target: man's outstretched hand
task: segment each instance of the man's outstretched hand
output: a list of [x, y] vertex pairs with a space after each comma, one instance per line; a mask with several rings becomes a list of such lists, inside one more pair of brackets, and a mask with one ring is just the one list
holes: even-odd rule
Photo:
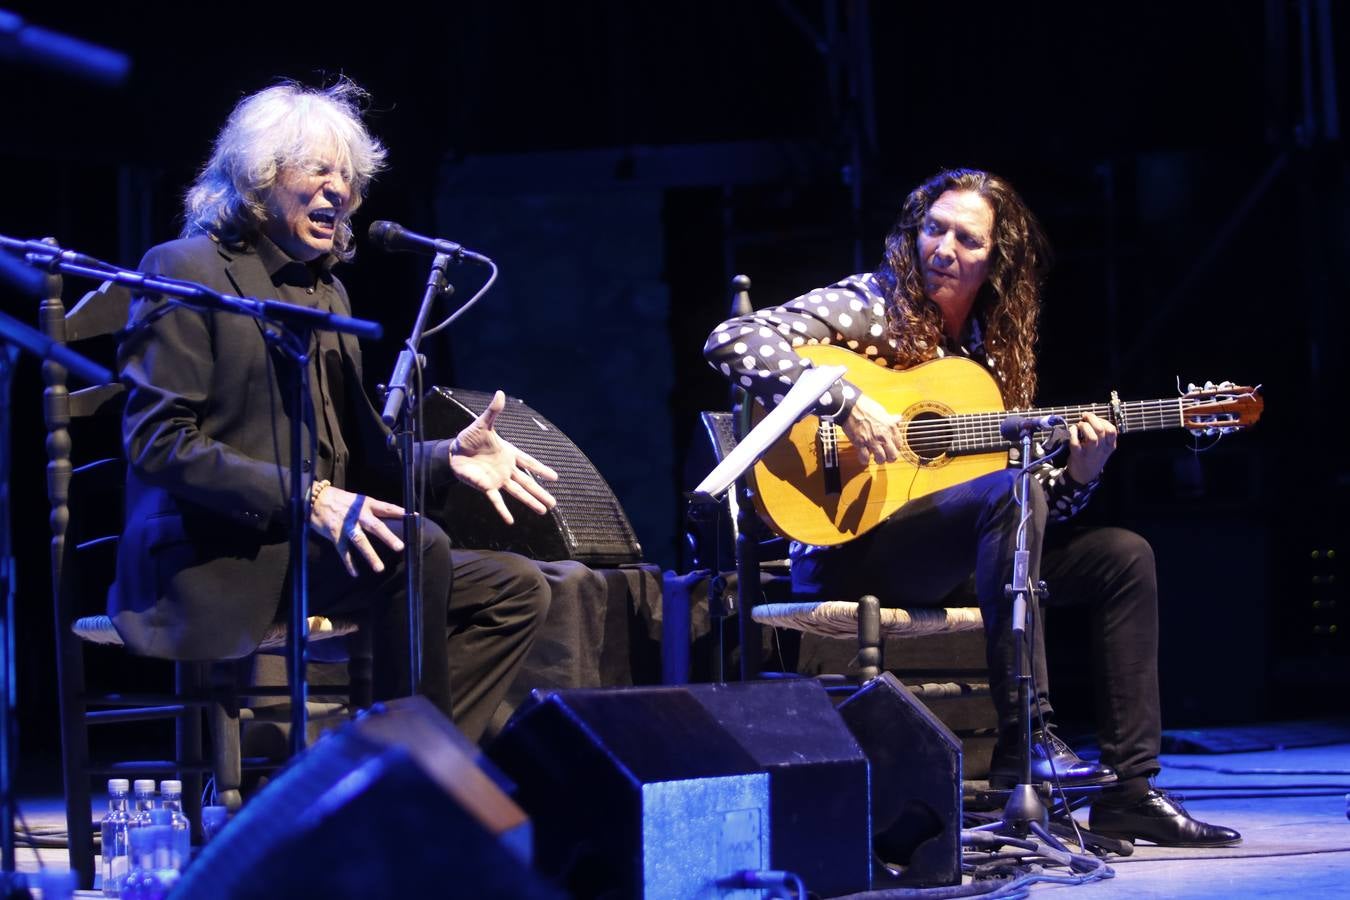
[[555, 482], [558, 476], [553, 470], [514, 446], [495, 432], [494, 422], [506, 403], [504, 392], [498, 390], [486, 410], [472, 423], [459, 433], [451, 445], [450, 460], [452, 471], [459, 480], [485, 494], [505, 521], [512, 525], [514, 520], [502, 497], [503, 490], [537, 513], [542, 514], [556, 505], [556, 501], [534, 476]]

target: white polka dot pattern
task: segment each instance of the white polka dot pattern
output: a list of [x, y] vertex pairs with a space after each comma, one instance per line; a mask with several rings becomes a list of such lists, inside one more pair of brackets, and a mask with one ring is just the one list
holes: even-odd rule
[[[897, 341], [887, 335], [886, 302], [873, 273], [853, 275], [833, 285], [811, 291], [783, 305], [723, 323], [714, 330], [703, 350], [712, 366], [747, 389], [763, 404], [775, 405], [783, 400], [784, 392], [811, 363], [791, 352], [796, 346], [840, 344], [885, 368], [898, 367], [896, 359]], [[1041, 465], [1034, 471], [1047, 493], [1051, 521], [1066, 519], [1078, 513], [1088, 502], [1097, 485], [1075, 485], [1065, 476], [1063, 468]], [[842, 379], [821, 397], [815, 413], [846, 417], [860, 393], [855, 386]], [[992, 371], [994, 367], [984, 345], [979, 323], [974, 321], [969, 346], [960, 348], [961, 354], [984, 362]], [[937, 347], [938, 356], [948, 355], [945, 348]], [[1016, 455], [1010, 452], [1010, 466]]]

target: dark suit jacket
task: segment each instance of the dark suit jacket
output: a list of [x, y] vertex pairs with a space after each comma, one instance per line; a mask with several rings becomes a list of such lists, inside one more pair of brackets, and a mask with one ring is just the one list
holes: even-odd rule
[[[127, 645], [139, 653], [177, 659], [233, 658], [251, 653], [275, 617], [286, 585], [291, 416], [291, 365], [264, 339], [264, 324], [246, 316], [176, 307], [165, 311], [162, 297], [137, 297], [130, 314], [131, 331], [119, 350], [120, 371], [128, 389], [122, 437], [128, 463], [125, 528], [119, 549], [117, 578], [109, 597], [109, 613]], [[202, 283], [222, 293], [265, 298], [276, 297], [267, 269], [251, 248], [228, 248], [203, 235], [153, 247], [141, 264], [142, 270]], [[352, 454], [348, 488], [397, 502], [397, 463], [386, 441], [388, 433], [361, 387], [361, 354], [355, 338], [341, 334], [347, 402], [344, 436]], [[447, 441], [418, 447], [433, 485], [450, 479]], [[344, 288], [335, 281], [342, 314], [352, 314]]]

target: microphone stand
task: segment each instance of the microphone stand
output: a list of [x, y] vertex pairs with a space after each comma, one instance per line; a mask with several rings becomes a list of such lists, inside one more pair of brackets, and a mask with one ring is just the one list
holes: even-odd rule
[[306, 670], [308, 619], [307, 529], [310, 512], [304, 450], [305, 423], [313, 416], [308, 374], [309, 350], [314, 330], [328, 330], [376, 339], [383, 334], [380, 324], [279, 301], [225, 295], [197, 283], [129, 270], [40, 241], [22, 241], [0, 236], [0, 248], [23, 251], [30, 262], [52, 271], [111, 281], [146, 292], [174, 297], [188, 305], [245, 315], [276, 325], [276, 333], [263, 329], [268, 342], [279, 348], [295, 367], [290, 463], [290, 559], [292, 583], [290, 629], [286, 654], [291, 704], [290, 754], [302, 753], [307, 744], [307, 687]]
[[1044, 582], [1031, 583], [1029, 578], [1030, 562], [1026, 524], [1030, 516], [1027, 498], [1032, 469], [1037, 463], [1032, 460], [1032, 435], [1036, 428], [1034, 423], [1022, 422], [1019, 429], [1022, 466], [1016, 481], [1015, 497], [1020, 513], [1016, 535], [1012, 578], [1004, 593], [1013, 599], [1011, 627], [1014, 639], [1014, 665], [1018, 687], [1018, 706], [1022, 721], [1022, 765], [1019, 782], [1010, 792], [1000, 819], [972, 830], [1010, 835], [1020, 839], [1031, 833], [1060, 852], [1069, 852], [1050, 831], [1049, 812], [1038, 794], [1031, 775], [1032, 726], [1030, 661], [1025, 650], [1028, 616], [1040, 614], [1032, 609], [1045, 590]]
[[414, 448], [421, 405], [412, 384], [414, 365], [432, 305], [440, 295], [453, 293], [446, 274], [453, 257], [445, 253], [436, 253], [431, 264], [420, 307], [410, 335], [397, 359], [394, 370], [386, 387], [385, 402], [381, 418], [392, 431], [389, 442], [396, 446], [400, 458], [403, 481], [406, 598], [408, 609], [408, 628], [410, 689], [415, 692], [421, 681], [423, 670], [421, 636], [423, 626], [421, 537], [422, 527], [418, 498]]
[[[1010, 790], [1001, 818], [970, 830], [1026, 838], [1030, 832], [1059, 852], [1070, 853], [1052, 831], [1050, 811], [1041, 799], [1031, 775], [1031, 751], [1033, 746], [1032, 685], [1031, 662], [1026, 651], [1028, 619], [1039, 614], [1039, 601], [1048, 595], [1044, 581], [1030, 582], [1030, 561], [1026, 527], [1030, 514], [1027, 498], [1033, 467], [1049, 461], [1050, 457], [1032, 460], [1032, 436], [1035, 431], [1064, 423], [1058, 417], [1026, 418], [1011, 415], [1003, 422], [1000, 432], [1007, 440], [1019, 440], [1022, 465], [1015, 483], [1014, 496], [1020, 511], [1016, 535], [1012, 579], [1005, 587], [1005, 595], [1013, 599], [1011, 628], [1014, 636], [1014, 665], [1018, 686], [1018, 705], [1021, 718], [1022, 762], [1019, 783]], [[1130, 855], [1130, 844], [1091, 832], [1074, 822], [1069, 796], [1095, 792], [1098, 787], [1074, 788], [1060, 786], [1057, 781], [1055, 787], [1065, 801], [1062, 811], [1069, 823], [1054, 822], [1054, 826], [1074, 839], [1085, 852], [1105, 851], [1120, 855]]]

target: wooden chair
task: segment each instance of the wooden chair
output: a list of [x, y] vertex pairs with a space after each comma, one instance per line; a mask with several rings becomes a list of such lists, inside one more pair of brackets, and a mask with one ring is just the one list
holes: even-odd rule
[[[878, 676], [885, 666], [884, 648], [887, 639], [907, 639], [964, 632], [982, 632], [982, 617], [977, 607], [933, 608], [884, 608], [874, 596], [865, 596], [856, 600], [824, 597], [813, 599], [793, 598], [793, 602], [764, 602], [761, 567], [768, 565], [781, 577], [789, 571], [785, 543], [774, 538], [754, 510], [752, 490], [742, 482], [728, 496], [730, 531], [739, 582], [753, 586], [750, 592], [737, 592], [751, 601], [747, 603], [733, 602], [734, 608], [758, 625], [788, 629], [832, 639], [850, 639], [856, 641], [859, 672], [863, 683]], [[719, 461], [737, 444], [736, 415], [730, 412], [704, 411], [700, 419]], [[936, 693], [950, 692], [954, 687], [937, 683], [925, 687]], [[758, 646], [756, 636], [751, 632], [743, 646]], [[711, 561], [719, 556], [714, 549], [700, 555]], [[766, 555], [772, 562], [761, 562]]]
[[[240, 786], [244, 767], [275, 765], [269, 760], [243, 760], [240, 751], [241, 692], [251, 697], [289, 695], [288, 687], [242, 686], [242, 660], [172, 662], [172, 691], [87, 692], [85, 681], [86, 647], [122, 647], [121, 638], [102, 609], [115, 569], [116, 549], [121, 526], [125, 465], [120, 448], [120, 416], [125, 394], [121, 383], [111, 383], [68, 392], [64, 367], [44, 363], [44, 413], [48, 435], [47, 483], [51, 510], [51, 569], [61, 729], [62, 762], [71, 866], [82, 889], [93, 887], [93, 854], [90, 778], [94, 776], [177, 777], [184, 781], [184, 810], [199, 830], [202, 775], [212, 775], [218, 802], [235, 809], [241, 804]], [[41, 330], [59, 344], [80, 342], [80, 350], [108, 355], [127, 318], [131, 298], [125, 289], [108, 283], [88, 294], [68, 313], [61, 299], [61, 278], [50, 275], [47, 294], [40, 307]], [[175, 746], [172, 759], [111, 761], [91, 759], [89, 726], [165, 720], [174, 722]], [[349, 699], [352, 705], [369, 705], [369, 648], [358, 657], [349, 684], [324, 691]], [[353, 635], [357, 626], [312, 617], [310, 641]], [[276, 625], [259, 649], [275, 651], [286, 646], [286, 626]], [[209, 724], [209, 744], [203, 740], [203, 712]], [[78, 442], [80, 465], [72, 464]]]
[[[859, 672], [863, 683], [878, 676], [885, 666], [884, 648], [887, 638], [910, 638], [982, 630], [982, 617], [978, 608], [882, 608], [876, 597], [870, 595], [859, 598], [794, 598], [795, 602], [762, 603], [760, 568], [761, 546], [767, 527], [755, 511], [753, 489], [747, 477], [742, 477], [728, 496], [738, 576], [742, 601], [737, 604], [741, 620], [741, 647], [760, 646], [751, 623], [799, 631], [829, 638], [846, 638], [856, 640]], [[703, 412], [702, 423], [719, 462], [730, 452], [750, 426], [747, 404], [755, 402], [738, 387], [733, 393], [739, 412]], [[750, 279], [742, 274], [732, 280], [732, 315], [746, 315], [754, 310], [749, 297]], [[953, 684], [933, 684], [933, 693], [947, 694], [960, 689]], [[749, 673], [743, 661], [743, 675]]]

